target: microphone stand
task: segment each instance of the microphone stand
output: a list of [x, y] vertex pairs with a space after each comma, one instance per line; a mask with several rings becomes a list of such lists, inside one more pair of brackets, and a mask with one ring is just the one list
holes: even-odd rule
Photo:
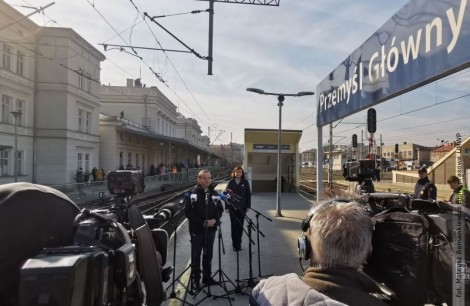
[[[254, 244], [253, 240], [251, 239], [251, 235], [249, 234], [247, 230], [245, 230], [240, 219], [237, 217], [235, 213], [236, 211], [241, 212], [241, 211], [237, 204], [233, 202], [234, 201], [230, 199], [230, 204], [229, 208], [231, 211], [236, 221], [247, 235], [249, 238], [249, 244], [250, 254], [251, 252], [251, 244]], [[245, 293], [247, 292], [243, 292], [242, 289], [248, 287], [247, 285], [243, 286], [240, 286], [240, 277], [239, 273], [240, 269], [239, 262], [239, 250], [236, 251], [237, 265], [237, 276], [235, 289], [230, 292], [240, 293], [244, 295], [249, 295]]]
[[[252, 245], [253, 244], [249, 243], [249, 278], [245, 279], [247, 282], [246, 288], [247, 287], [254, 288], [256, 284], [255, 279], [255, 277], [253, 277], [252, 260]], [[252, 241], [251, 238], [252, 228], [253, 230], [254, 226], [252, 221], [250, 218], [246, 217], [246, 218], [248, 222], [248, 232], [249, 240]]]
[[272, 222], [272, 220], [255, 209], [251, 208], [250, 209], [256, 213], [256, 219], [257, 239], [257, 247], [258, 255], [257, 253], [258, 261], [258, 269], [259, 273], [258, 277], [262, 278], [272, 276], [270, 275], [266, 275], [262, 276], [261, 273], [261, 269], [260, 250], [260, 240], [259, 242], [260, 236], [259, 238], [260, 234], [264, 239], [265, 237], [265, 236], [261, 231], [259, 228], [259, 217], [260, 215], [271, 222]]
[[[193, 294], [192, 290], [192, 284], [189, 284], [189, 280], [186, 285], [181, 282], [180, 279], [190, 268], [192, 270], [193, 266], [192, 263], [182, 271], [178, 276], [179, 277], [175, 277], [175, 268], [173, 268], [172, 275], [172, 283], [165, 289], [167, 290], [171, 287], [172, 287], [172, 291], [169, 296], [170, 299], [176, 299], [180, 301], [184, 304], [187, 304], [193, 306], [195, 305], [187, 302], [186, 301], [188, 286], [191, 290], [190, 294]], [[174, 238], [173, 255], [173, 264], [176, 268], [176, 256], [177, 234], [177, 229], [176, 226], [173, 233]], [[177, 282], [182, 286], [186, 289], [185, 290], [184, 299], [182, 299], [176, 295], [180, 292], [179, 291], [175, 291], [175, 283]], [[184, 208], [176, 214], [175, 213], [175, 217], [179, 215], [184, 209]], [[190, 276], [190, 280], [192, 283], [192, 279]]]

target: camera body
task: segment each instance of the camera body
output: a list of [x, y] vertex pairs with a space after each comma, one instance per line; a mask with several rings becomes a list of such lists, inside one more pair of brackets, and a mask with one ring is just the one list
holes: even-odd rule
[[143, 192], [145, 188], [143, 171], [139, 170], [118, 170], [109, 172], [107, 176], [108, 188], [110, 194], [125, 196], [138, 194]]
[[[83, 211], [76, 219], [76, 229], [73, 245], [55, 248], [47, 248], [33, 258], [27, 260], [21, 269], [20, 286], [20, 305], [34, 305], [38, 304], [51, 305], [75, 305], [92, 306], [109, 305], [160, 305], [164, 298], [162, 275], [152, 275], [154, 279], [158, 279], [160, 283], [155, 286], [147, 284], [144, 275], [144, 270], [150, 270], [145, 261], [139, 260], [142, 250], [142, 243], [148, 244], [144, 249], [154, 249], [159, 266], [157, 271], [161, 274], [161, 266], [165, 264], [162, 258], [166, 258], [166, 249], [167, 241], [157, 241], [168, 239], [166, 232], [159, 229], [152, 229], [152, 236], [155, 241], [138, 239], [137, 234], [130, 225], [123, 222], [122, 217], [130, 211], [123, 212], [123, 204], [108, 210]], [[159, 298], [150, 302], [147, 295], [149, 290], [156, 291]], [[165, 250], [155, 249], [155, 246], [165, 246]], [[165, 232], [164, 236], [155, 232]]]
[[349, 160], [343, 164], [343, 176], [346, 180], [351, 181], [359, 181], [361, 182], [365, 180], [370, 180], [374, 177], [375, 173], [375, 160]]
[[465, 290], [466, 294], [461, 298], [469, 300], [470, 296], [470, 265], [470, 253], [466, 251], [464, 256], [458, 249], [470, 246], [470, 215], [464, 212], [462, 207], [445, 202], [416, 199], [407, 194], [393, 193], [377, 193], [367, 195], [365, 199], [365, 208], [371, 215], [374, 225], [374, 230], [372, 240], [372, 251], [364, 267], [364, 272], [380, 283], [384, 284], [394, 291], [401, 305], [446, 304], [451, 305], [454, 297], [452, 286], [457, 281]]

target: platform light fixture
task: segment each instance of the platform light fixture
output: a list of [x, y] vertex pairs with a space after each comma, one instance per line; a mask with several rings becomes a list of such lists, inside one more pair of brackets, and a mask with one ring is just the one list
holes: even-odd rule
[[262, 89], [254, 88], [247, 88], [246, 91], [252, 92], [263, 95], [273, 95], [278, 97], [279, 115], [278, 140], [278, 150], [277, 173], [277, 178], [276, 201], [276, 209], [277, 213], [275, 214], [279, 217], [282, 217], [281, 206], [281, 180], [282, 182], [281, 175], [281, 165], [282, 167], [281, 161], [282, 131], [281, 127], [282, 117], [282, 107], [286, 96], [298, 97], [314, 95], [314, 92], [306, 91], [299, 92], [296, 94], [289, 94], [266, 92]]

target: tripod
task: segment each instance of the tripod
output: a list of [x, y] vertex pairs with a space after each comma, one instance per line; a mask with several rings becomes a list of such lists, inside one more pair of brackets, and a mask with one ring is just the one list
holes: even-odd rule
[[[180, 279], [187, 271], [191, 269], [191, 275], [193, 266], [192, 263], [187, 267], [176, 277], [175, 278], [176, 271], [175, 273], [175, 268], [173, 268], [172, 275], [172, 283], [167, 286], [166, 291], [172, 286], [172, 290], [169, 296], [169, 298], [174, 299], [176, 299], [182, 302], [184, 304], [193, 305], [195, 305], [190, 303], [186, 302], [186, 298], [188, 290], [188, 287], [192, 289], [190, 289], [190, 294], [193, 294], [192, 287], [192, 281], [191, 277], [190, 280], [186, 285], [181, 282]], [[173, 233], [174, 242], [173, 251], [173, 264], [176, 268], [176, 253], [177, 235], [177, 231], [176, 226]], [[182, 299], [176, 295], [179, 293], [179, 291], [175, 291], [175, 283], [177, 282], [182, 286], [183, 286], [185, 290], [184, 299]], [[176, 217], [179, 213], [178, 213], [174, 216]]]
[[[248, 282], [247, 283], [246, 287], [254, 288], [256, 284], [255, 279], [253, 276], [252, 261], [252, 245], [253, 244], [249, 243], [249, 249], [248, 247], [249, 257], [249, 278], [248, 278], [244, 280]], [[247, 216], [248, 226], [248, 235], [250, 242], [251, 240], [251, 236], [252, 230], [254, 226], [252, 221], [250, 217], [249, 219]]]
[[257, 247], [258, 255], [257, 253], [258, 261], [258, 273], [259, 271], [258, 277], [262, 278], [265, 277], [272, 276], [270, 275], [266, 275], [262, 276], [261, 273], [261, 269], [260, 250], [260, 243], [259, 239], [260, 235], [264, 238], [265, 238], [265, 235], [263, 234], [259, 228], [259, 218], [260, 214], [262, 216], [271, 222], [272, 222], [272, 220], [258, 211], [252, 208], [251, 208], [256, 214], [256, 219], [257, 239]]
[[221, 227], [219, 221], [218, 228], [218, 270], [212, 275], [212, 279], [218, 275], [218, 285], [224, 289], [225, 293], [224, 295], [218, 296], [214, 296], [214, 299], [221, 297], [222, 298], [226, 298], [230, 301], [229, 302], [231, 306], [231, 300], [235, 300], [229, 296], [231, 292], [227, 291], [227, 288], [226, 283], [231, 283], [235, 288], [235, 285], [221, 268], [221, 253], [225, 254], [225, 250], [222, 236], [222, 232]]
[[[242, 220], [239, 219], [242, 218], [247, 219], [245, 212], [241, 210], [241, 209], [236, 203], [233, 199], [230, 199], [230, 205], [229, 207], [231, 215], [231, 222], [236, 222], [240, 227], [242, 231], [246, 233], [249, 238], [249, 249], [251, 253], [251, 245], [255, 243], [252, 241], [251, 236], [246, 229], [244, 229]], [[247, 285], [240, 286], [240, 277], [239, 254], [240, 248], [235, 248], [237, 259], [236, 264], [237, 262], [237, 276], [235, 289], [230, 292], [240, 293], [246, 295], [248, 295], [241, 290], [249, 286]], [[233, 231], [233, 225], [231, 230]]]

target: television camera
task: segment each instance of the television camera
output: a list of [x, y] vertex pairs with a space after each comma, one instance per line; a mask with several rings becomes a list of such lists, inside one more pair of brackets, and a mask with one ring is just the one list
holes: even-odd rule
[[364, 272], [373, 278], [379, 283], [384, 284], [395, 292], [400, 305], [449, 304], [458, 304], [457, 299], [464, 301], [470, 298], [470, 238], [470, 217], [469, 210], [459, 205], [454, 205], [447, 202], [417, 199], [408, 194], [394, 193], [374, 193], [367, 195], [363, 198], [365, 208], [371, 216], [374, 224], [374, 230], [372, 240], [372, 251], [364, 267]]
[[372, 180], [375, 175], [375, 160], [349, 160], [343, 164], [343, 176], [346, 180], [351, 181], [356, 181], [360, 184], [360, 188], [362, 193], [373, 193], [375, 190]]
[[[0, 199], [0, 221], [4, 224], [19, 223], [20, 233], [17, 240], [23, 244], [14, 241], [7, 243], [8, 255], [1, 252], [0, 272], [2, 277], [12, 278], [0, 280], [0, 305], [81, 305], [85, 306], [98, 305], [160, 305], [165, 298], [163, 283], [169, 280], [173, 267], [163, 267], [166, 263], [168, 234], [158, 227], [171, 218], [176, 209], [176, 204], [168, 204], [152, 217], [144, 217], [135, 205], [130, 202], [116, 201], [112, 207], [105, 209], [81, 210], [66, 195], [49, 187], [26, 183], [0, 185], [0, 194], [9, 195]], [[115, 189], [114, 182], [118, 181], [135, 186], [135, 190], [143, 190], [143, 180], [135, 180], [134, 171], [117, 172], [108, 188]], [[28, 210], [34, 217], [31, 222], [19, 217]], [[125, 195], [127, 199], [135, 193], [127, 191], [118, 195]], [[148, 224], [152, 224], [152, 230]]]
[[375, 160], [349, 160], [343, 164], [343, 176], [346, 180], [351, 181], [363, 181], [368, 179], [372, 179], [375, 175]]

